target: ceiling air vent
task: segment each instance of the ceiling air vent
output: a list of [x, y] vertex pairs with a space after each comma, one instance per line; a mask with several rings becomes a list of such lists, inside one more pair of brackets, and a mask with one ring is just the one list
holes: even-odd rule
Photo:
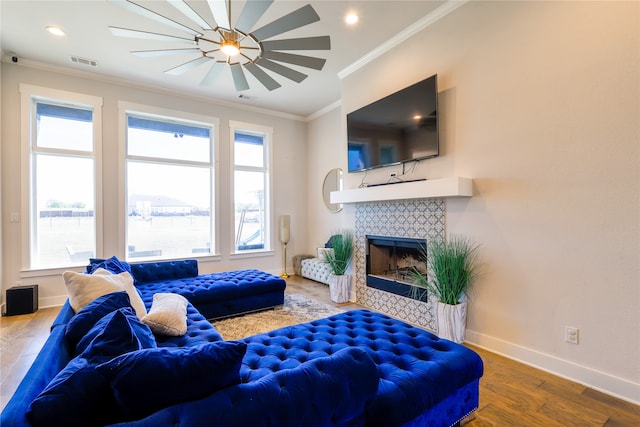
[[93, 67], [97, 67], [98, 64], [96, 60], [89, 59], [77, 57], [78, 56], [71, 56], [70, 59], [72, 63], [74, 63]]

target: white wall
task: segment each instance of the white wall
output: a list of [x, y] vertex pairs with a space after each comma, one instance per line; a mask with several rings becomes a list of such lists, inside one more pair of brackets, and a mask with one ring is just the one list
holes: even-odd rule
[[[474, 1], [466, 4], [389, 52], [344, 78], [341, 118], [332, 114], [328, 122], [317, 120], [318, 134], [335, 135], [334, 127], [344, 127], [344, 114], [435, 73], [439, 75], [442, 157], [422, 162], [410, 177], [473, 176], [475, 194], [471, 199], [447, 200], [447, 228], [450, 233], [465, 234], [480, 244], [484, 268], [469, 309], [467, 340], [632, 401], [640, 402], [640, 204], [639, 2], [486, 2]], [[335, 148], [339, 149], [340, 166], [346, 168], [345, 136], [340, 145], [333, 140], [323, 148], [316, 140], [317, 158], [328, 159], [325, 168], [336, 167]], [[564, 343], [564, 325], [580, 328], [580, 344]], [[384, 182], [395, 168], [377, 170], [367, 175], [366, 182]], [[359, 186], [364, 174], [349, 174], [347, 188]], [[313, 226], [322, 229], [333, 221]]]
[[308, 153], [306, 173], [308, 181], [307, 190], [307, 203], [308, 207], [307, 228], [308, 237], [306, 248], [306, 254], [315, 255], [317, 247], [323, 247], [331, 235], [345, 227], [354, 227], [347, 213], [351, 211], [353, 206], [345, 206], [341, 212], [332, 212], [324, 205], [322, 189], [325, 177], [328, 172], [335, 168], [341, 168], [345, 177], [347, 170], [342, 161], [342, 151], [344, 147], [343, 127], [339, 124], [342, 116], [341, 107], [337, 106], [309, 123], [307, 133]]
[[[303, 251], [306, 243], [306, 201], [304, 197], [307, 187], [305, 162], [300, 159], [306, 159], [306, 123], [298, 118], [214, 104], [209, 100], [184, 96], [173, 93], [78, 75], [72, 72], [58, 72], [2, 62], [2, 148], [1, 152], [2, 170], [2, 269], [3, 275], [2, 290], [20, 283], [25, 284], [39, 283], [40, 307], [64, 302], [66, 294], [60, 271], [44, 272], [21, 271], [20, 255], [22, 246], [19, 223], [9, 223], [10, 212], [20, 212], [21, 219], [26, 218], [28, 213], [21, 212], [20, 175], [20, 100], [19, 87], [21, 83], [88, 94], [103, 97], [103, 140], [104, 256], [116, 255], [124, 258], [124, 249], [122, 244], [123, 222], [118, 208], [121, 195], [118, 186], [118, 102], [123, 101], [216, 117], [220, 118], [219, 150], [220, 240], [220, 259], [200, 260], [199, 267], [202, 273], [242, 268], [257, 268], [277, 274], [282, 273], [282, 249], [275, 226], [281, 214], [291, 214], [291, 240], [288, 250], [289, 254]], [[273, 127], [273, 152], [274, 254], [261, 257], [229, 257], [232, 244], [229, 231], [232, 227], [229, 208], [230, 188], [229, 119]]]

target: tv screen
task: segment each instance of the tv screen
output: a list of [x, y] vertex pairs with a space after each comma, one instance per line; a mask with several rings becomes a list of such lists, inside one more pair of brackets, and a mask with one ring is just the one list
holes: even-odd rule
[[352, 112], [347, 115], [348, 161], [348, 172], [354, 172], [439, 156], [438, 116], [437, 105], [437, 75], [432, 76]]

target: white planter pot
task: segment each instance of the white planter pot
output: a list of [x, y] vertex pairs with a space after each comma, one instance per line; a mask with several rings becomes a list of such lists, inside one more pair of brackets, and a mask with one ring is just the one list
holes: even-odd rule
[[338, 276], [331, 274], [329, 277], [330, 297], [332, 302], [337, 303], [344, 303], [349, 301], [351, 290], [351, 275], [338, 275]]
[[437, 334], [439, 337], [453, 341], [457, 343], [463, 343], [465, 336], [466, 322], [467, 306], [467, 302], [462, 302], [456, 305], [445, 304], [439, 301], [437, 303], [437, 313], [436, 317], [437, 321]]

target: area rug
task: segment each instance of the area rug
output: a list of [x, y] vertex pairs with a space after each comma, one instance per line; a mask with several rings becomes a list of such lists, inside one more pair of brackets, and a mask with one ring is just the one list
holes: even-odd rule
[[211, 322], [216, 329], [217, 329], [225, 340], [234, 340], [266, 332], [283, 327], [306, 322], [326, 317], [343, 312], [344, 310], [322, 303], [299, 294], [286, 294], [284, 298], [284, 305], [276, 308], [259, 312]]

